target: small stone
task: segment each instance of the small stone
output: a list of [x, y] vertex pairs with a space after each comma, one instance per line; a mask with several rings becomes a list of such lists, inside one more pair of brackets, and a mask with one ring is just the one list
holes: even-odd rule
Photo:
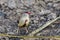
[[52, 6], [56, 8], [55, 9], [59, 10], [60, 8], [60, 3], [57, 3]]
[[12, 32], [7, 32], [7, 34], [15, 34]]
[[52, 12], [49, 10], [41, 10], [40, 15], [49, 14]]
[[4, 26], [0, 26], [0, 33], [3, 32], [4, 34], [5, 30]]
[[52, 6], [55, 7], [59, 5], [59, 4], [56, 3]]
[[53, 29], [55, 26], [56, 25], [52, 25]]
[[34, 23], [38, 23], [38, 21], [34, 20]]
[[49, 3], [46, 5], [52, 6], [53, 3]]
[[19, 40], [23, 40], [25, 39], [21, 39]]
[[45, 0], [45, 2], [49, 2], [54, 0]]
[[23, 3], [27, 5], [31, 5], [31, 4], [35, 3], [35, 0], [21, 0], [22, 2]]
[[52, 13], [47, 16], [49, 21], [50, 20], [57, 18], [56, 17], [56, 13]]
[[17, 9], [16, 12], [18, 13], [22, 11], [21, 9]]
[[0, 0], [0, 4], [2, 4], [8, 1], [6, 0]]
[[12, 9], [17, 7], [16, 6], [15, 0], [8, 0], [8, 7]]
[[44, 17], [40, 17], [41, 20], [46, 18], [44, 18]]

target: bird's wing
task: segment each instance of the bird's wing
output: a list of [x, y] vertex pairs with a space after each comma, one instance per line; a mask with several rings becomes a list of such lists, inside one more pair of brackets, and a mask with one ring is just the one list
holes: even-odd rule
[[20, 27], [24, 25], [25, 21], [25, 19], [23, 18], [21, 18], [18, 25]]

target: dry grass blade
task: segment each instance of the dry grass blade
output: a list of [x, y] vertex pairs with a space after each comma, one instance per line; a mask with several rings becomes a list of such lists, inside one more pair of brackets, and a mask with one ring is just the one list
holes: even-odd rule
[[49, 25], [54, 22], [60, 18], [60, 16], [55, 19], [51, 21], [46, 22], [44, 25], [33, 31], [29, 34], [27, 35], [29, 36], [33, 36], [37, 33], [45, 28]]

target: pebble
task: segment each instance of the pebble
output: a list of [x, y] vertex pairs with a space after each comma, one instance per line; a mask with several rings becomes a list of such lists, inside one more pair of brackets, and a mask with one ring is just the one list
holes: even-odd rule
[[7, 2], [9, 8], [14, 9], [12, 8], [16, 8], [16, 5], [15, 0], [8, 0], [8, 4]]
[[23, 3], [27, 5], [31, 5], [36, 2], [34, 1], [36, 0], [24, 0], [26, 1], [22, 0], [22, 4]]
[[[5, 30], [4, 26], [0, 26], [0, 33], [5, 33], [5, 32], [6, 28]], [[3, 28], [2, 29], [2, 27], [3, 27]]]
[[54, 13], [52, 13], [47, 16], [48, 18], [48, 20], [53, 19], [57, 18], [56, 17], [56, 14]]
[[52, 12], [49, 10], [41, 10], [40, 15], [49, 14]]
[[8, 33], [7, 31], [7, 34], [11, 34], [14, 35], [14, 33], [9, 31]]
[[47, 6], [48, 10], [49, 9], [53, 8], [53, 3], [48, 3]]
[[6, 0], [0, 0], [0, 4], [2, 4], [8, 1]]

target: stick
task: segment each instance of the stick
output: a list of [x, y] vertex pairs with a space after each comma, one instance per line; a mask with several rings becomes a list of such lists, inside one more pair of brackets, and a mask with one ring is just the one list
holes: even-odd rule
[[34, 31], [33, 31], [29, 34], [27, 35], [29, 36], [33, 36], [37, 33], [45, 28], [49, 25], [54, 22], [60, 18], [60, 16], [55, 19], [51, 21], [46, 22], [46, 24], [45, 24]]

